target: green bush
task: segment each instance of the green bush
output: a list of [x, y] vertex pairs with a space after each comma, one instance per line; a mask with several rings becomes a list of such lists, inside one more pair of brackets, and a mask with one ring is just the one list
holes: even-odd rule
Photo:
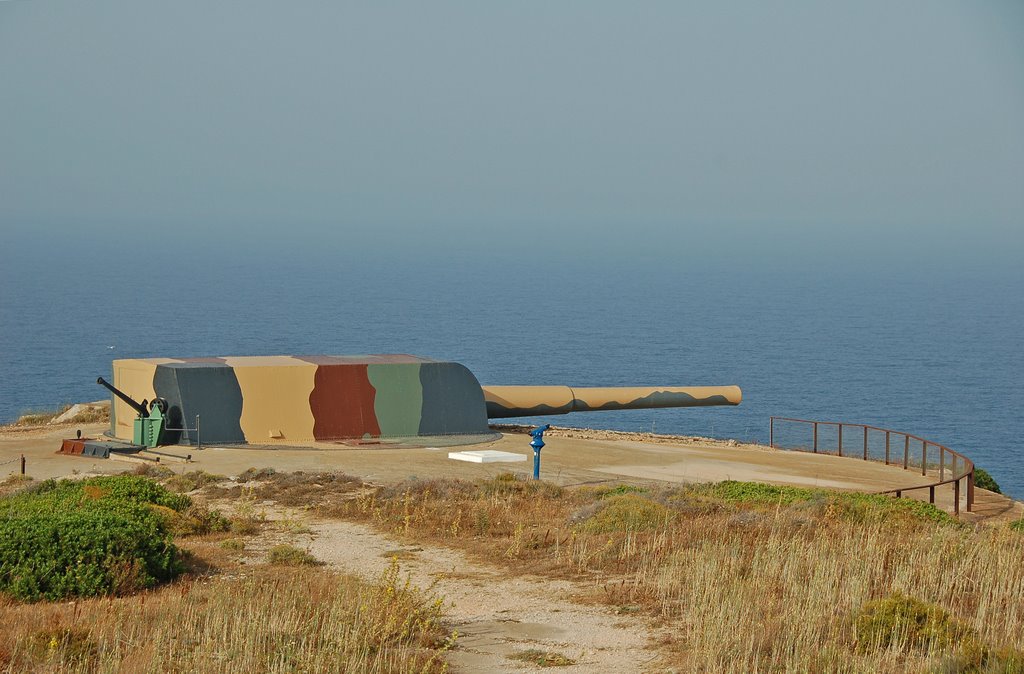
[[144, 477], [122, 475], [96, 478], [80, 481], [47, 481], [30, 490], [0, 500], [0, 591], [21, 600], [58, 599], [73, 596], [90, 596], [128, 593], [169, 579], [181, 571], [178, 549], [173, 545], [164, 509], [180, 512], [192, 506], [189, 498], [174, 494]]
[[696, 487], [695, 489], [715, 498], [734, 503], [771, 504], [778, 504], [787, 505], [797, 502], [812, 500], [826, 496], [828, 491], [785, 486], [779, 486], [753, 482], [744, 482], [727, 480], [709, 485]]
[[1000, 487], [991, 475], [986, 470], [976, 467], [975, 466], [974, 477], [975, 486], [997, 493], [1001, 493]]
[[931, 504], [908, 498], [898, 499], [888, 495], [781, 486], [750, 482], [725, 481], [708, 485], [698, 485], [691, 488], [688, 494], [701, 498], [707, 498], [745, 506], [774, 506], [807, 503], [831, 510], [847, 519], [859, 522], [877, 521], [894, 517], [901, 517], [912, 520], [926, 520], [943, 524], [955, 524], [955, 518]]
[[634, 494], [628, 493], [610, 497], [603, 501], [595, 513], [583, 522], [582, 529], [590, 533], [608, 533], [626, 531], [646, 531], [662, 528], [677, 515], [663, 505], [644, 497]]
[[896, 593], [888, 597], [865, 604], [856, 618], [855, 625], [858, 649], [862, 651], [893, 649], [903, 652], [916, 651], [920, 652], [964, 650], [973, 653], [982, 651], [976, 635], [966, 626], [958, 621], [941, 607]]
[[1022, 518], [1013, 522], [1009, 525], [1011, 529], [1019, 532], [1024, 533], [1024, 518]]
[[650, 491], [646, 488], [624, 484], [620, 484], [612, 487], [597, 488], [595, 493], [601, 498], [607, 498], [631, 493], [642, 494]]
[[268, 560], [270, 564], [289, 566], [314, 566], [322, 564], [312, 555], [306, 551], [287, 544], [279, 544], [270, 549], [268, 555]]

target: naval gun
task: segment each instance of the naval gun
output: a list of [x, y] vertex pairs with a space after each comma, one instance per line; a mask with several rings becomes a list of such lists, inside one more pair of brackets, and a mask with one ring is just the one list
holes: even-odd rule
[[97, 383], [107, 389], [135, 411], [137, 415], [133, 425], [133, 442], [137, 445], [143, 445], [149, 448], [154, 448], [164, 444], [169, 444], [169, 435], [166, 425], [169, 405], [166, 399], [159, 397], [154, 397], [151, 401], [144, 399], [141, 404], [108, 382], [102, 376], [97, 378]]
[[492, 386], [484, 385], [483, 390], [487, 413], [489, 419], [559, 415], [575, 412], [737, 405], [742, 401], [742, 392], [738, 386], [660, 387], [580, 387], [558, 386]]
[[136, 444], [191, 444], [195, 441], [177, 421], [202, 415], [204, 442], [217, 444], [298, 445], [320, 442], [351, 444], [427, 437], [432, 445], [444, 437], [467, 444], [492, 440], [498, 433], [489, 426], [489, 420], [567, 414], [572, 412], [739, 405], [743, 396], [738, 386], [649, 386], [633, 387], [499, 386], [484, 385], [462, 364], [407, 354], [338, 355], [215, 356], [113, 360], [113, 380], [110, 436], [126, 440], [134, 436]]

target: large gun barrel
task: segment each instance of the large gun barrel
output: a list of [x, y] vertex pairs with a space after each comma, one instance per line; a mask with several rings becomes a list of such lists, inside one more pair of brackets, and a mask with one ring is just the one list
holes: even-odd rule
[[488, 418], [500, 418], [557, 415], [581, 411], [587, 411], [738, 405], [742, 399], [742, 392], [738, 386], [673, 387], [579, 387], [557, 386], [483, 386]]
[[149, 412], [144, 403], [139, 403], [109, 383], [102, 377], [97, 377], [97, 384], [102, 385], [128, 405], [134, 409], [138, 413], [140, 417], [145, 418], [149, 417]]

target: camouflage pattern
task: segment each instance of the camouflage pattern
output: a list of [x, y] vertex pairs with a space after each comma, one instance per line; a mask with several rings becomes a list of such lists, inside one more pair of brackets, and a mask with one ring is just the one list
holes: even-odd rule
[[[169, 428], [193, 428], [197, 414], [201, 416], [201, 440], [205, 443], [295, 444], [300, 442], [449, 435], [489, 434], [481, 386], [471, 372], [460, 364], [406, 355], [374, 355], [366, 356], [287, 356], [117, 360], [113, 362], [113, 384], [138, 402], [160, 396], [169, 402]], [[135, 410], [114, 396], [111, 414], [111, 435], [131, 440]], [[179, 443], [194, 444], [194, 432], [186, 429], [175, 438]]]
[[742, 399], [741, 389], [735, 386], [707, 387], [581, 387], [555, 386], [484, 386], [484, 390], [488, 418], [501, 418], [568, 414], [569, 412], [730, 405], [739, 405]]
[[[645, 387], [575, 388], [564, 386], [481, 386], [475, 376], [461, 364], [408, 355], [369, 355], [361, 356], [283, 356], [125, 359], [113, 361], [113, 385], [138, 402], [161, 397], [168, 401], [167, 427], [181, 429], [171, 440], [185, 444], [195, 444], [195, 417], [200, 414], [202, 443], [300, 444], [316, 441], [395, 439], [429, 436], [489, 436], [488, 418], [565, 414], [576, 411], [611, 410], [739, 404], [742, 395], [737, 387]], [[123, 401], [112, 396], [111, 436], [131, 441], [135, 411]]]

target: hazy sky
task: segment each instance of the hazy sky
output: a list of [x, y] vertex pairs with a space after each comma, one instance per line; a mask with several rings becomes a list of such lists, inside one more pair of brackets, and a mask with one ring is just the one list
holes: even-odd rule
[[604, 255], [648, 255], [744, 261], [770, 257], [781, 260], [877, 255], [886, 248], [909, 262], [1015, 264], [1024, 254], [1024, 3], [1017, 1], [658, 3], [557, 2], [368, 3], [306, 2], [70, 2], [0, 1], [0, 228], [8, 241], [41, 241], [85, 231], [102, 239], [133, 233], [221, 245], [231, 236], [250, 245], [356, 251], [539, 248]]

